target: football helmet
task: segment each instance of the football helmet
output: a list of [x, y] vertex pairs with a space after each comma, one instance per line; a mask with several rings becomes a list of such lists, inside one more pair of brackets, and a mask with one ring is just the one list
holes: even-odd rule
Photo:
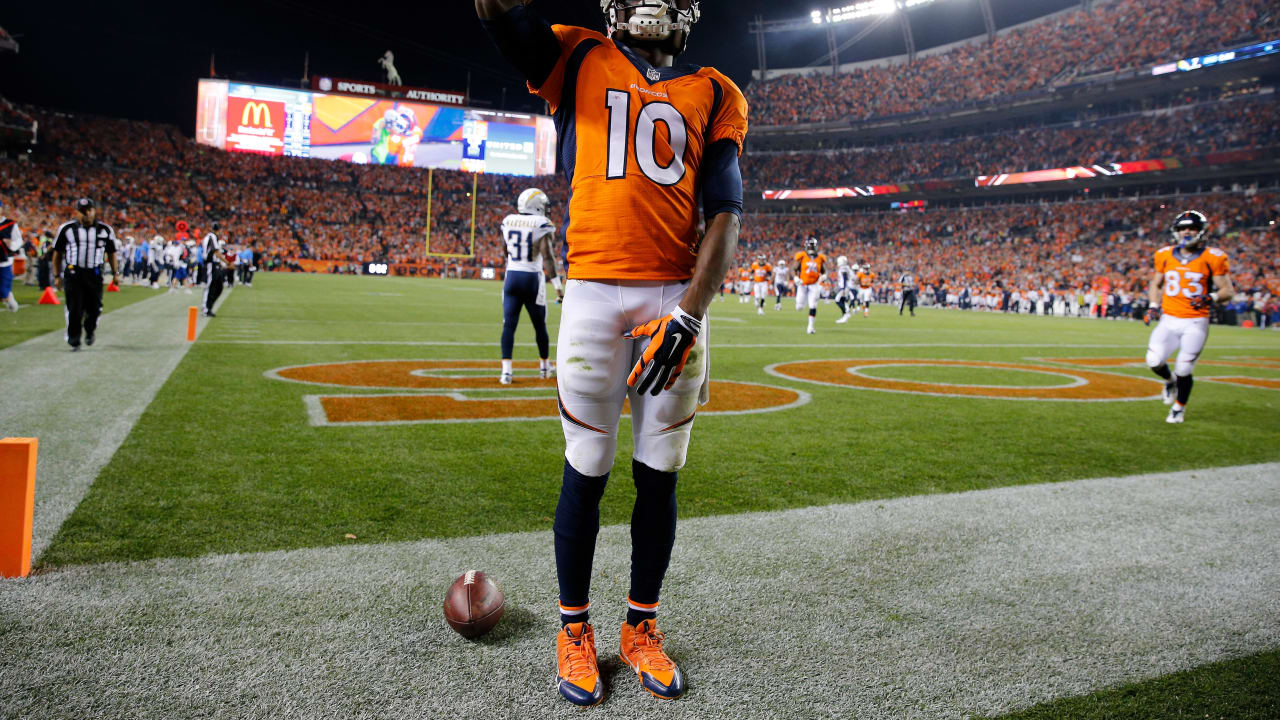
[[1179, 214], [1172, 224], [1170, 229], [1175, 241], [1183, 248], [1191, 248], [1198, 249], [1204, 246], [1204, 237], [1208, 229], [1208, 222], [1206, 216], [1197, 210], [1188, 210]]
[[756, 256], [756, 262], [761, 265], [767, 264], [767, 259], [765, 254], [761, 253]]
[[848, 261], [847, 256], [842, 255], [837, 258], [837, 267], [844, 267], [848, 265]]
[[153, 243], [164, 243], [164, 237], [158, 234], [153, 237], [152, 242]]
[[401, 135], [405, 135], [411, 132], [417, 125], [416, 115], [412, 109], [403, 105], [398, 105], [395, 111], [390, 124], [395, 132]]
[[645, 47], [655, 47], [674, 55], [682, 53], [692, 27], [700, 18], [700, 4], [698, 0], [600, 0], [601, 10], [607, 15], [607, 34], [612, 38], [627, 44]]
[[517, 209], [520, 214], [533, 215], [545, 215], [549, 204], [549, 197], [541, 190], [537, 188], [530, 188], [523, 191], [520, 195], [517, 202]]
[[816, 254], [818, 250], [818, 241], [817, 237], [811, 236], [805, 240], [804, 247], [805, 252], [812, 256]]

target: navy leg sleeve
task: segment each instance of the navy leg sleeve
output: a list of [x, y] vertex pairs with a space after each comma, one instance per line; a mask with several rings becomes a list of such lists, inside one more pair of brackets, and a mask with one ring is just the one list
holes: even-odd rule
[[599, 504], [608, 481], [608, 474], [598, 477], [591, 477], [578, 473], [566, 459], [563, 469], [562, 486], [554, 521], [554, 544], [561, 605], [569, 607], [583, 606], [589, 604], [589, 593], [594, 552], [599, 526]]
[[657, 603], [674, 544], [677, 518], [677, 511], [675, 490], [678, 474], [674, 472], [660, 472], [633, 459], [632, 467], [637, 496], [631, 520], [632, 556], [630, 599], [636, 603], [649, 604]]

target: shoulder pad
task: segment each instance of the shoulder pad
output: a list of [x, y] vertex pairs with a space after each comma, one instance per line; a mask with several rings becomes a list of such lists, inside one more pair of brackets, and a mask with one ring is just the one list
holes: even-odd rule
[[1225, 257], [1226, 253], [1222, 250], [1218, 248], [1209, 248], [1208, 252], [1213, 255], [1221, 257]]
[[603, 33], [578, 26], [553, 24], [551, 29], [564, 48], [571, 48], [584, 40], [593, 39], [605, 44], [613, 46], [613, 41], [606, 37]]

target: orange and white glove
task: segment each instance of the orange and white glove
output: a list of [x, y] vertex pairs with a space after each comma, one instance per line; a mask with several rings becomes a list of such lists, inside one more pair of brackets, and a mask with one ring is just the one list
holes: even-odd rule
[[656, 397], [660, 391], [670, 389], [679, 377], [701, 330], [702, 321], [690, 315], [677, 306], [671, 314], [635, 327], [623, 336], [629, 339], [651, 337], [650, 343], [628, 377], [628, 386], [635, 388], [640, 395], [648, 392]]
[[1143, 319], [1144, 324], [1149, 326], [1151, 322], [1159, 320], [1162, 314], [1161, 308], [1153, 306], [1148, 309], [1145, 313]]
[[1214, 300], [1212, 296], [1208, 294], [1201, 294], [1192, 298], [1190, 303], [1193, 309], [1200, 310], [1208, 309], [1212, 307]]

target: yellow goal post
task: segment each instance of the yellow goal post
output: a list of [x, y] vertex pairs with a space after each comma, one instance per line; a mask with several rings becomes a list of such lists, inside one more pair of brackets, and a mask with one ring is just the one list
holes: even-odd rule
[[434, 170], [429, 168], [428, 181], [427, 208], [427, 218], [425, 238], [425, 255], [429, 257], [450, 258], [475, 258], [475, 250], [476, 222], [478, 194], [478, 179], [479, 173], [472, 173], [472, 178], [469, 240], [467, 253], [441, 252], [433, 252], [431, 248], [431, 238], [432, 226], [434, 218], [432, 209], [434, 186]]

